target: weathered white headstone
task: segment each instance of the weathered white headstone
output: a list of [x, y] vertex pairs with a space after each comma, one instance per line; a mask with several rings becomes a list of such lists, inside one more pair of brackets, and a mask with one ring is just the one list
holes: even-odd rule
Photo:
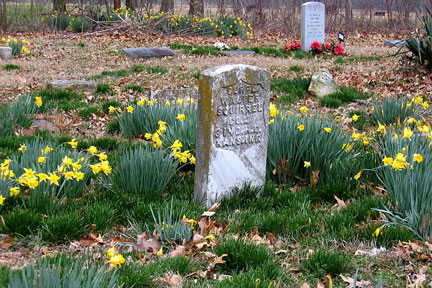
[[318, 2], [309, 2], [302, 4], [301, 9], [302, 18], [301, 37], [301, 43], [303, 51], [309, 51], [311, 44], [315, 41], [322, 43], [325, 41], [325, 4]]
[[270, 91], [270, 73], [260, 68], [247, 65], [238, 64], [234, 65], [226, 65], [208, 69], [201, 73], [199, 88], [196, 165], [195, 186], [195, 200], [210, 206], [231, 192], [234, 187], [240, 187], [246, 184], [253, 186], [261, 186], [265, 184]]

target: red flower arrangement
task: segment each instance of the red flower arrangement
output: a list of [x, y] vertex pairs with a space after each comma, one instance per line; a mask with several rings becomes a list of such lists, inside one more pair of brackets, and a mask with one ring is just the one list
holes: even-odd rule
[[324, 53], [328, 54], [337, 55], [344, 55], [346, 54], [342, 46], [343, 45], [331, 43], [333, 44], [325, 43], [322, 44], [317, 41], [315, 41], [311, 44], [310, 48], [311, 53], [315, 55], [320, 54], [324, 54]]
[[290, 45], [286, 45], [286, 51], [292, 51], [299, 50], [301, 48], [301, 44], [299, 43], [295, 40], [291, 41], [292, 44]]

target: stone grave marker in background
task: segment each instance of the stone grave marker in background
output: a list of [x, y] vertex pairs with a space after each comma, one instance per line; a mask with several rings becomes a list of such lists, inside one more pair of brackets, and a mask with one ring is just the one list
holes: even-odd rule
[[97, 83], [92, 81], [84, 80], [55, 80], [47, 83], [47, 89], [60, 89], [67, 90], [80, 91], [95, 92], [97, 88]]
[[161, 58], [169, 56], [174, 56], [176, 55], [174, 51], [167, 47], [155, 47], [153, 48], [125, 48], [123, 49], [123, 53], [128, 57], [134, 59], [142, 58], [146, 59], [153, 58]]
[[323, 44], [325, 40], [325, 4], [318, 2], [308, 2], [301, 5], [301, 11], [302, 18], [301, 31], [301, 43], [303, 51], [309, 51], [311, 45], [315, 40]]
[[261, 186], [265, 184], [270, 92], [270, 72], [254, 66], [237, 64], [221, 66], [202, 71], [199, 86], [198, 118], [196, 151], [195, 200], [210, 206], [231, 192], [234, 187], [241, 187], [247, 184], [254, 186]]
[[0, 58], [6, 60], [11, 59], [12, 57], [12, 48], [8, 47], [0, 47]]

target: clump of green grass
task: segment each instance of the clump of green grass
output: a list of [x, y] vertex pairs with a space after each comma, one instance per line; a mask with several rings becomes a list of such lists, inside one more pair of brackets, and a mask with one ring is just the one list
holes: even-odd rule
[[42, 97], [43, 101], [50, 100], [56, 101], [65, 100], [82, 100], [84, 96], [74, 91], [58, 89], [52, 89], [48, 90], [40, 90], [40, 91], [36, 93], [36, 96]]
[[2, 233], [15, 235], [22, 236], [26, 236], [37, 233], [41, 225], [42, 219], [42, 215], [38, 213], [28, 209], [17, 209], [3, 215], [3, 224], [0, 229], [1, 229]]
[[111, 86], [107, 83], [98, 83], [96, 91], [97, 94], [112, 94], [113, 92], [113, 90]]
[[371, 97], [372, 95], [368, 93], [364, 93], [360, 92], [357, 88], [353, 87], [346, 87], [342, 86], [338, 92], [327, 95], [321, 98], [320, 99], [320, 105], [323, 106], [331, 108], [336, 108], [348, 103], [352, 102], [357, 99], [367, 99]]
[[75, 240], [79, 238], [79, 236], [87, 234], [86, 233], [87, 228], [83, 224], [83, 218], [75, 213], [71, 212], [49, 216], [45, 221], [44, 226], [44, 230], [42, 234], [43, 239], [47, 241], [54, 242], [58, 244], [66, 243], [71, 240]]
[[343, 255], [337, 251], [333, 252], [333, 251], [318, 250], [310, 256], [310, 258], [302, 262], [302, 267], [307, 270], [313, 275], [321, 278], [328, 274], [330, 274], [333, 278], [340, 274], [348, 271], [349, 265], [351, 261], [350, 257]]
[[355, 57], [337, 57], [334, 61], [335, 64], [339, 64], [356, 63], [364, 62], [381, 61], [381, 57], [377, 56], [359, 56]]
[[220, 240], [215, 248], [215, 253], [219, 256], [226, 254], [228, 255], [222, 259], [226, 261], [220, 267], [223, 271], [230, 272], [238, 272], [245, 271], [252, 269], [273, 265], [272, 259], [273, 259], [272, 255], [270, 251], [267, 247], [253, 244], [252, 242], [245, 241], [241, 239], [236, 239], [230, 238], [228, 239]]
[[120, 126], [120, 124], [117, 118], [115, 119], [114, 119], [107, 124], [108, 133], [111, 134], [115, 134], [121, 131]]
[[143, 87], [138, 85], [130, 84], [128, 85], [123, 87], [123, 90], [131, 90], [135, 92], [142, 93], [145, 91]]
[[277, 98], [276, 102], [286, 104], [290, 104], [295, 102], [300, 99], [304, 98], [307, 93], [311, 80], [311, 78], [303, 78], [299, 77], [292, 79], [280, 78], [272, 81], [271, 90], [275, 92], [281, 96]]
[[8, 71], [15, 70], [19, 70], [23, 69], [19, 66], [14, 64], [5, 64], [3, 67], [3, 69]]
[[296, 72], [300, 72], [304, 70], [304, 67], [303, 67], [299, 65], [292, 65], [291, 67], [290, 65], [289, 71]]
[[149, 66], [144, 69], [148, 72], [146, 73], [155, 74], [165, 74], [167, 72], [167, 68], [166, 68], [162, 66]]

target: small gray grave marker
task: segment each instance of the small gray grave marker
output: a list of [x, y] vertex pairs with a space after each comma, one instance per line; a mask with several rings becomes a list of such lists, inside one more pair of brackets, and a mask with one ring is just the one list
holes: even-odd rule
[[0, 58], [6, 60], [11, 59], [12, 57], [12, 49], [9, 47], [0, 47]]
[[141, 58], [147, 59], [152, 58], [161, 58], [170, 56], [174, 56], [176, 55], [174, 51], [167, 47], [156, 47], [154, 48], [125, 48], [123, 49], [123, 53], [127, 56], [134, 59]]
[[234, 187], [241, 187], [246, 184], [262, 187], [265, 183], [270, 92], [270, 72], [254, 66], [238, 64], [234, 65], [226, 65], [208, 69], [201, 73], [199, 88], [196, 164], [195, 187], [195, 200], [210, 206], [231, 192]]
[[309, 51], [311, 44], [315, 41], [322, 43], [325, 41], [325, 4], [318, 2], [309, 2], [302, 4], [301, 9], [302, 20], [301, 29], [301, 43], [303, 51]]

